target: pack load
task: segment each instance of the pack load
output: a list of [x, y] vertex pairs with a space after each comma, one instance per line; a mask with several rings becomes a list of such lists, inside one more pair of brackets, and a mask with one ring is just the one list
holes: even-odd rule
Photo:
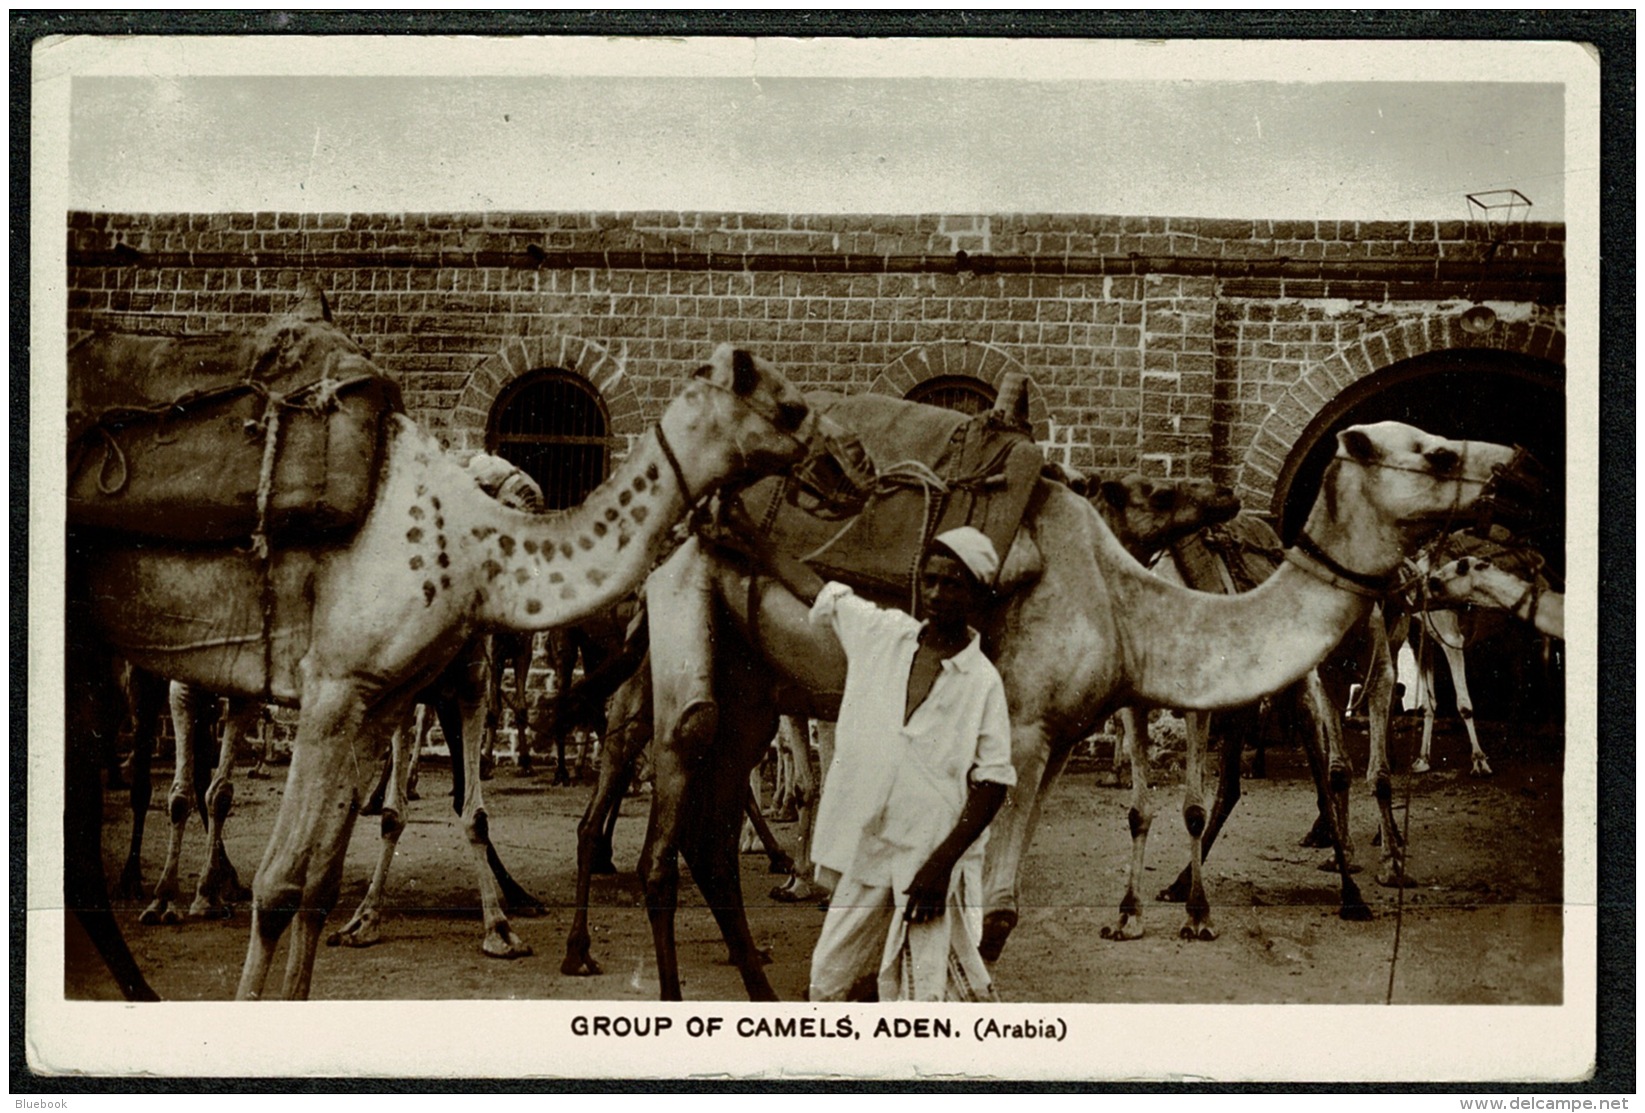
[[68, 524], [190, 544], [242, 543], [255, 538], [305, 544], [347, 536], [369, 511], [381, 462], [387, 418], [402, 409], [399, 387], [380, 373], [360, 346], [331, 323], [323, 299], [314, 290], [299, 311], [255, 333], [180, 337], [98, 334], [74, 344], [69, 351]]

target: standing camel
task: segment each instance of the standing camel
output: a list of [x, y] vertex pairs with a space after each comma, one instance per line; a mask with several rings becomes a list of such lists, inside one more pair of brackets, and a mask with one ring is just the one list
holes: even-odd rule
[[[602, 750], [598, 780], [580, 825], [576, 909], [561, 970], [570, 976], [599, 974], [602, 970], [590, 953], [588, 906], [591, 875], [616, 872], [611, 857], [612, 829], [635, 762], [652, 737], [653, 715], [650, 662], [639, 657], [648, 641], [643, 623], [634, 631], [625, 650], [626, 676], [610, 700], [610, 727]], [[1115, 533], [1128, 548], [1150, 553], [1205, 526], [1237, 514], [1240, 504], [1228, 489], [1203, 481], [1156, 481], [1134, 474], [1121, 479], [1096, 482], [1061, 469], [1046, 470], [1059, 484], [1089, 495], [1103, 510]], [[805, 761], [809, 773], [809, 754], [802, 735], [806, 721], [818, 723], [822, 765], [801, 806], [799, 862], [788, 882], [772, 890], [773, 899], [789, 903], [821, 897], [809, 880], [809, 824], [832, 753], [832, 715], [827, 694], [817, 701], [823, 710], [809, 710], [805, 693], [791, 687], [779, 698], [791, 711], [779, 723], [777, 738], [794, 752], [796, 762]]]
[[[1222, 751], [1218, 781], [1208, 815], [1201, 795], [1212, 718], [1209, 713], [1188, 709], [1184, 714], [1187, 742], [1183, 814], [1190, 838], [1190, 859], [1176, 879], [1156, 899], [1209, 906], [1201, 873], [1204, 859], [1241, 795], [1241, 756], [1247, 739], [1258, 735], [1263, 725], [1259, 706], [1247, 706], [1222, 716]], [[1298, 727], [1318, 795], [1320, 817], [1305, 843], [1332, 846], [1341, 883], [1343, 919], [1364, 920], [1370, 915], [1352, 879], [1345, 818], [1333, 814], [1332, 777], [1346, 790], [1346, 768], [1336, 715], [1316, 670], [1310, 667], [1297, 683], [1272, 696], [1267, 713]], [[1230, 594], [1251, 590], [1278, 570], [1283, 560], [1281, 542], [1263, 520], [1243, 513], [1219, 525], [1173, 541], [1153, 569], [1162, 579], [1194, 591]], [[1132, 840], [1126, 890], [1116, 922], [1101, 929], [1104, 939], [1127, 940], [1143, 936], [1142, 904], [1139, 895], [1153, 810], [1148, 788], [1147, 723], [1145, 710], [1127, 707], [1119, 715], [1132, 768], [1132, 803], [1128, 816]], [[1123, 540], [1123, 507], [1104, 515]], [[1216, 937], [1207, 915], [1197, 926], [1200, 940]], [[1127, 545], [1128, 551], [1142, 563], [1148, 563], [1154, 553]]]
[[[260, 998], [286, 927], [294, 928], [281, 994], [305, 999], [325, 918], [336, 901], [346, 843], [392, 726], [475, 632], [492, 628], [542, 631], [606, 608], [638, 585], [686, 509], [725, 482], [793, 464], [803, 456], [817, 428], [804, 399], [782, 376], [747, 353], [722, 344], [613, 475], [578, 508], [539, 516], [508, 509], [484, 494], [435, 439], [401, 414], [389, 417], [375, 493], [364, 521], [346, 541], [273, 544], [264, 555], [233, 549], [173, 549], [112, 536], [70, 533], [68, 644], [76, 668], [70, 682], [65, 895], [130, 996], [152, 996], [108, 913], [99, 860], [97, 802], [81, 782], [100, 769], [97, 739], [113, 719], [91, 685], [107, 686], [106, 655], [117, 651], [142, 666], [216, 691], [265, 698], [301, 707], [287, 785], [254, 886], [250, 940], [237, 996]], [[225, 344], [224, 364], [249, 349], [333, 375], [374, 371], [363, 350], [334, 326], [317, 291], [296, 313], [250, 343]], [[80, 373], [97, 375], [96, 361], [123, 350], [113, 345], [81, 353]], [[156, 363], [166, 360], [166, 339], [146, 338]]]
[[[453, 809], [457, 813], [477, 879], [483, 921], [482, 954], [500, 959], [530, 956], [533, 950], [513, 931], [503, 906], [541, 914], [543, 905], [518, 885], [504, 868], [490, 838], [489, 820], [482, 793], [483, 744], [494, 727], [501, 662], [498, 658], [498, 643], [531, 642], [510, 633], [492, 633], [474, 637], [417, 700], [435, 712], [453, 759]], [[414, 749], [421, 742], [414, 723], [403, 723], [394, 731], [380, 812], [380, 856], [362, 902], [345, 926], [327, 937], [327, 945], [369, 946], [381, 940], [382, 911], [390, 868], [404, 827]], [[515, 466], [495, 456], [476, 454], [466, 465], [480, 489], [507, 508], [538, 513], [543, 502], [539, 486]], [[524, 688], [524, 665], [515, 659], [516, 688]]]
[[[1120, 706], [1139, 702], [1210, 711], [1240, 706], [1293, 683], [1321, 660], [1368, 608], [1409, 551], [1474, 505], [1496, 474], [1516, 460], [1509, 447], [1440, 438], [1397, 422], [1346, 429], [1296, 548], [1287, 551], [1286, 564], [1255, 591], [1229, 596], [1190, 592], [1153, 577], [1126, 553], [1088, 502], [1065, 488], [1048, 486], [1027, 516], [1002, 570], [1002, 599], [983, 623], [984, 642], [1005, 680], [1013, 721], [1013, 750], [1019, 785], [1040, 787], [1009, 802], [994, 823], [985, 875], [985, 957], [996, 957], [1016, 920], [1016, 878], [1044, 790], [1078, 741]], [[741, 910], [734, 844], [741, 783], [775, 727], [776, 701], [759, 698], [786, 680], [803, 688], [813, 703], [837, 699], [845, 671], [839, 646], [809, 626], [803, 605], [773, 584], [690, 543], [652, 574], [647, 584], [656, 724], [654, 806], [642, 869], [660, 964], [672, 955], [672, 915], [680, 850], [718, 918], [752, 998], [772, 996]], [[1368, 771], [1386, 825], [1392, 827], [1390, 774], [1384, 764]], [[1208, 905], [1189, 901], [1184, 935], [1202, 939], [1209, 924]], [[661, 966], [663, 994], [678, 997], [678, 971]], [[711, 652], [707, 619], [718, 610], [732, 619], [715, 627]], [[1191, 830], [1206, 819], [1198, 808], [1185, 816]], [[731, 644], [739, 637], [759, 650], [753, 654]], [[735, 699], [715, 701], [714, 692], [738, 693]]]

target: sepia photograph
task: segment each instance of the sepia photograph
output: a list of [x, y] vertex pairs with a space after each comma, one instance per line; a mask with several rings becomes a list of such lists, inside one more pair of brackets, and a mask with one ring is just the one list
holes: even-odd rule
[[1599, 994], [1599, 55], [1579, 42], [485, 36], [53, 36], [33, 45], [30, 148], [27, 859], [25, 1052], [37, 1075], [1573, 1083], [1593, 1074]]

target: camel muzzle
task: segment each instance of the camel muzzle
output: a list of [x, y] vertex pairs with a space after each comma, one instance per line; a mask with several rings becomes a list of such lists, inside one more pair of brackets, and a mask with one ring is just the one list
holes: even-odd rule
[[1549, 471], [1523, 447], [1515, 446], [1514, 455], [1508, 464], [1495, 466], [1474, 507], [1473, 532], [1482, 537], [1488, 536], [1493, 525], [1505, 526], [1517, 533], [1527, 533], [1542, 523], [1546, 508], [1545, 499], [1550, 480]]

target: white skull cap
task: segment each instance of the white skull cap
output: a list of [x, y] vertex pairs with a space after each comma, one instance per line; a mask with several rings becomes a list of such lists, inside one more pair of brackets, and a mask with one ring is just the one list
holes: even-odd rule
[[989, 538], [975, 527], [962, 526], [942, 532], [933, 539], [933, 544], [941, 545], [969, 569], [978, 582], [984, 585], [991, 585], [1001, 563], [995, 547]]

